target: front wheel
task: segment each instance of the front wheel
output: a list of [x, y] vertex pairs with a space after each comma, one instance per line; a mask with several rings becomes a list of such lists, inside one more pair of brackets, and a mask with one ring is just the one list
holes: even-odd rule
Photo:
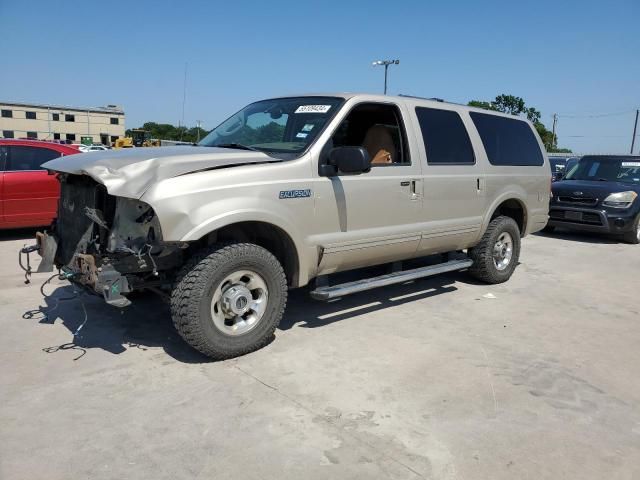
[[184, 340], [197, 350], [214, 359], [224, 359], [239, 356], [261, 348], [269, 342], [284, 312], [287, 298], [287, 282], [282, 266], [270, 252], [257, 245], [244, 243], [225, 245], [215, 245], [196, 254], [181, 270], [171, 296], [171, 313], [175, 327]]
[[473, 260], [473, 264], [469, 270], [470, 274], [476, 278], [487, 283], [494, 284], [505, 282], [510, 278], [518, 262], [521, 242], [519, 227], [511, 217], [499, 216], [491, 221], [479, 243], [469, 251], [469, 256]]

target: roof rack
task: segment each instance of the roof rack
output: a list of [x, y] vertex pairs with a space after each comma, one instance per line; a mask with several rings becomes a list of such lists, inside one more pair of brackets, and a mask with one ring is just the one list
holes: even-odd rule
[[425, 97], [410, 95], [403, 94], [399, 94], [398, 96], [407, 98], [411, 98], [427, 100], [435, 101], [444, 103], [446, 101], [444, 99], [435, 97], [428, 97], [430, 98]]

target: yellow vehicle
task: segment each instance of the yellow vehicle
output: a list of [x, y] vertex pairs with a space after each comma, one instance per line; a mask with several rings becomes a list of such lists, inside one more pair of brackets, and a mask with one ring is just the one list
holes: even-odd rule
[[114, 144], [114, 148], [118, 149], [121, 148], [144, 147], [157, 147], [161, 145], [160, 140], [151, 138], [150, 132], [143, 129], [131, 129], [131, 136], [117, 139]]

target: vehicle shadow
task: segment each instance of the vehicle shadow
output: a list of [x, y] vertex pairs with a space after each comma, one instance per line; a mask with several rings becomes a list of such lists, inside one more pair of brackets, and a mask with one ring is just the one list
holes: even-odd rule
[[535, 236], [551, 238], [559, 240], [584, 243], [597, 244], [622, 244], [626, 243], [621, 238], [600, 233], [585, 232], [581, 232], [569, 230], [556, 230], [553, 232], [537, 232], [533, 234]]
[[[45, 324], [60, 322], [70, 332], [69, 341], [60, 345], [46, 346], [43, 351], [49, 353], [70, 350], [77, 352], [73, 360], [79, 360], [93, 349], [100, 349], [116, 355], [121, 354], [132, 348], [144, 350], [160, 347], [171, 357], [180, 362], [199, 364], [213, 361], [186, 344], [174, 329], [167, 304], [154, 294], [143, 295], [123, 310], [106, 305], [102, 299], [87, 293], [76, 294], [71, 286], [59, 287], [44, 299], [45, 305], [24, 313], [23, 318]], [[279, 326], [279, 331], [285, 331], [297, 326], [303, 328], [317, 328], [353, 317], [413, 301], [455, 291], [456, 273], [451, 273], [386, 287], [350, 296], [334, 302], [321, 302], [313, 300], [308, 295], [310, 287], [290, 291], [288, 307]]]
[[356, 316], [365, 314], [419, 300], [455, 291], [456, 273], [451, 273], [416, 280], [363, 292], [342, 298], [336, 301], [326, 302], [315, 301], [308, 296], [311, 287], [294, 290], [290, 292], [287, 310], [279, 326], [279, 330], [287, 330], [296, 326], [304, 328], [316, 328], [324, 326]]
[[59, 322], [70, 331], [69, 342], [43, 348], [43, 352], [52, 353], [64, 350], [74, 350], [79, 353], [73, 360], [79, 360], [91, 349], [100, 349], [115, 354], [121, 354], [131, 348], [137, 348], [143, 350], [160, 347], [170, 356], [183, 363], [204, 363], [212, 360], [188, 346], [176, 332], [172, 323], [168, 306], [160, 298], [153, 294], [143, 295], [125, 309], [120, 309], [106, 305], [101, 298], [84, 292], [76, 294], [72, 286], [64, 286], [56, 289], [44, 299], [45, 305], [23, 313], [23, 319], [33, 319], [43, 324], [51, 324]]

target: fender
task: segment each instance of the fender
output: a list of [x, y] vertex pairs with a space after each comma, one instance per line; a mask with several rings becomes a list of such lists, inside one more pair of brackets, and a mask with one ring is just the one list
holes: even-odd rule
[[[304, 237], [299, 226], [287, 219], [285, 213], [292, 213], [291, 218], [301, 218], [286, 209], [280, 200], [266, 200], [262, 197], [258, 204], [256, 197], [245, 196], [236, 196], [233, 202], [236, 207], [229, 211], [230, 202], [224, 197], [217, 200], [198, 204], [189, 200], [182, 202], [175, 199], [144, 198], [146, 202], [154, 209], [160, 222], [162, 236], [165, 241], [188, 242], [196, 241], [223, 227], [237, 223], [246, 222], [259, 222], [273, 225], [286, 233], [292, 241], [296, 250], [295, 254], [298, 262], [298, 283], [304, 285], [308, 280], [313, 263], [312, 254], [318, 255], [316, 250], [305, 247]], [[308, 209], [312, 212], [313, 206], [309, 204]], [[306, 216], [312, 221], [312, 214]], [[189, 198], [195, 198], [188, 195], [185, 200]]]
[[489, 224], [493, 215], [499, 206], [505, 201], [513, 199], [518, 201], [524, 212], [523, 225], [524, 226], [522, 236], [524, 237], [528, 231], [529, 213], [526, 206], [527, 193], [523, 187], [516, 185], [509, 185], [507, 190], [498, 193], [496, 197], [487, 209], [488, 215], [485, 216], [481, 230], [481, 235], [483, 235]]

